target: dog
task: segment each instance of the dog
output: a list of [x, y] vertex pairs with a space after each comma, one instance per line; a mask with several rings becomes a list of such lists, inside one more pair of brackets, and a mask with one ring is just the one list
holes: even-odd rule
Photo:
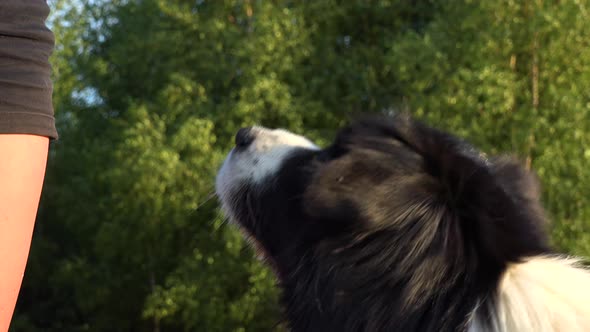
[[216, 177], [216, 192], [226, 215], [262, 253], [275, 272], [281, 289], [286, 322], [292, 331], [378, 331], [554, 332], [590, 331], [590, 274], [577, 259], [558, 254], [549, 247], [546, 232], [548, 222], [540, 200], [540, 188], [537, 177], [511, 156], [488, 157], [463, 140], [413, 119], [408, 114], [372, 116], [359, 119], [340, 131], [332, 144], [322, 149], [306, 138], [287, 131], [255, 127], [240, 129], [235, 138], [235, 146], [228, 155]]

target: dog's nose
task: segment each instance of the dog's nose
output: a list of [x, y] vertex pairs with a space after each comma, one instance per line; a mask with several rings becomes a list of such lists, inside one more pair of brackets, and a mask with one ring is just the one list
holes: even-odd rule
[[235, 144], [237, 148], [245, 148], [251, 144], [254, 140], [255, 136], [253, 132], [252, 127], [247, 127], [239, 129], [235, 137]]

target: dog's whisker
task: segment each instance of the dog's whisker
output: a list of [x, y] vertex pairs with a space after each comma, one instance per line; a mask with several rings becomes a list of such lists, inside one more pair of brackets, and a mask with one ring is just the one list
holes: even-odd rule
[[216, 193], [214, 189], [213, 191], [209, 192], [210, 193], [206, 195], [204, 200], [200, 203], [191, 211], [189, 215], [191, 215], [195, 213], [202, 207], [214, 198], [216, 197]]

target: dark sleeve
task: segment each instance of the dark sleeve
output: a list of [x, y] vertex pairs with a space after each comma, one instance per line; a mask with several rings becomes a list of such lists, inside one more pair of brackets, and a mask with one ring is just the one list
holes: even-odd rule
[[49, 13], [49, 8], [45, 0], [0, 0], [0, 134], [31, 134], [45, 136], [55, 139], [57, 134], [52, 103], [52, 94], [51, 67], [49, 63], [49, 58], [54, 48], [54, 37], [51, 31], [45, 26], [45, 21]]

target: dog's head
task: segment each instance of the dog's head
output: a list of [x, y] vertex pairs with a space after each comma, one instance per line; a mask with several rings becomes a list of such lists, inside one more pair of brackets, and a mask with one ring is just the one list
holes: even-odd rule
[[382, 248], [374, 250], [386, 251], [393, 260], [382, 263], [410, 269], [419, 268], [409, 261], [426, 261], [433, 255], [445, 256], [441, 263], [486, 261], [480, 266], [494, 266], [500, 268], [507, 263], [545, 250], [544, 220], [536, 178], [511, 158], [488, 158], [460, 139], [424, 125], [404, 115], [373, 117], [358, 121], [341, 130], [331, 145], [321, 150], [306, 138], [281, 130], [271, 130], [259, 127], [242, 129], [236, 136], [236, 146], [229, 154], [218, 175], [216, 188], [226, 214], [259, 243], [270, 258], [281, 268], [283, 254], [293, 260], [309, 251], [337, 254], [346, 250], [366, 251], [378, 240]]

